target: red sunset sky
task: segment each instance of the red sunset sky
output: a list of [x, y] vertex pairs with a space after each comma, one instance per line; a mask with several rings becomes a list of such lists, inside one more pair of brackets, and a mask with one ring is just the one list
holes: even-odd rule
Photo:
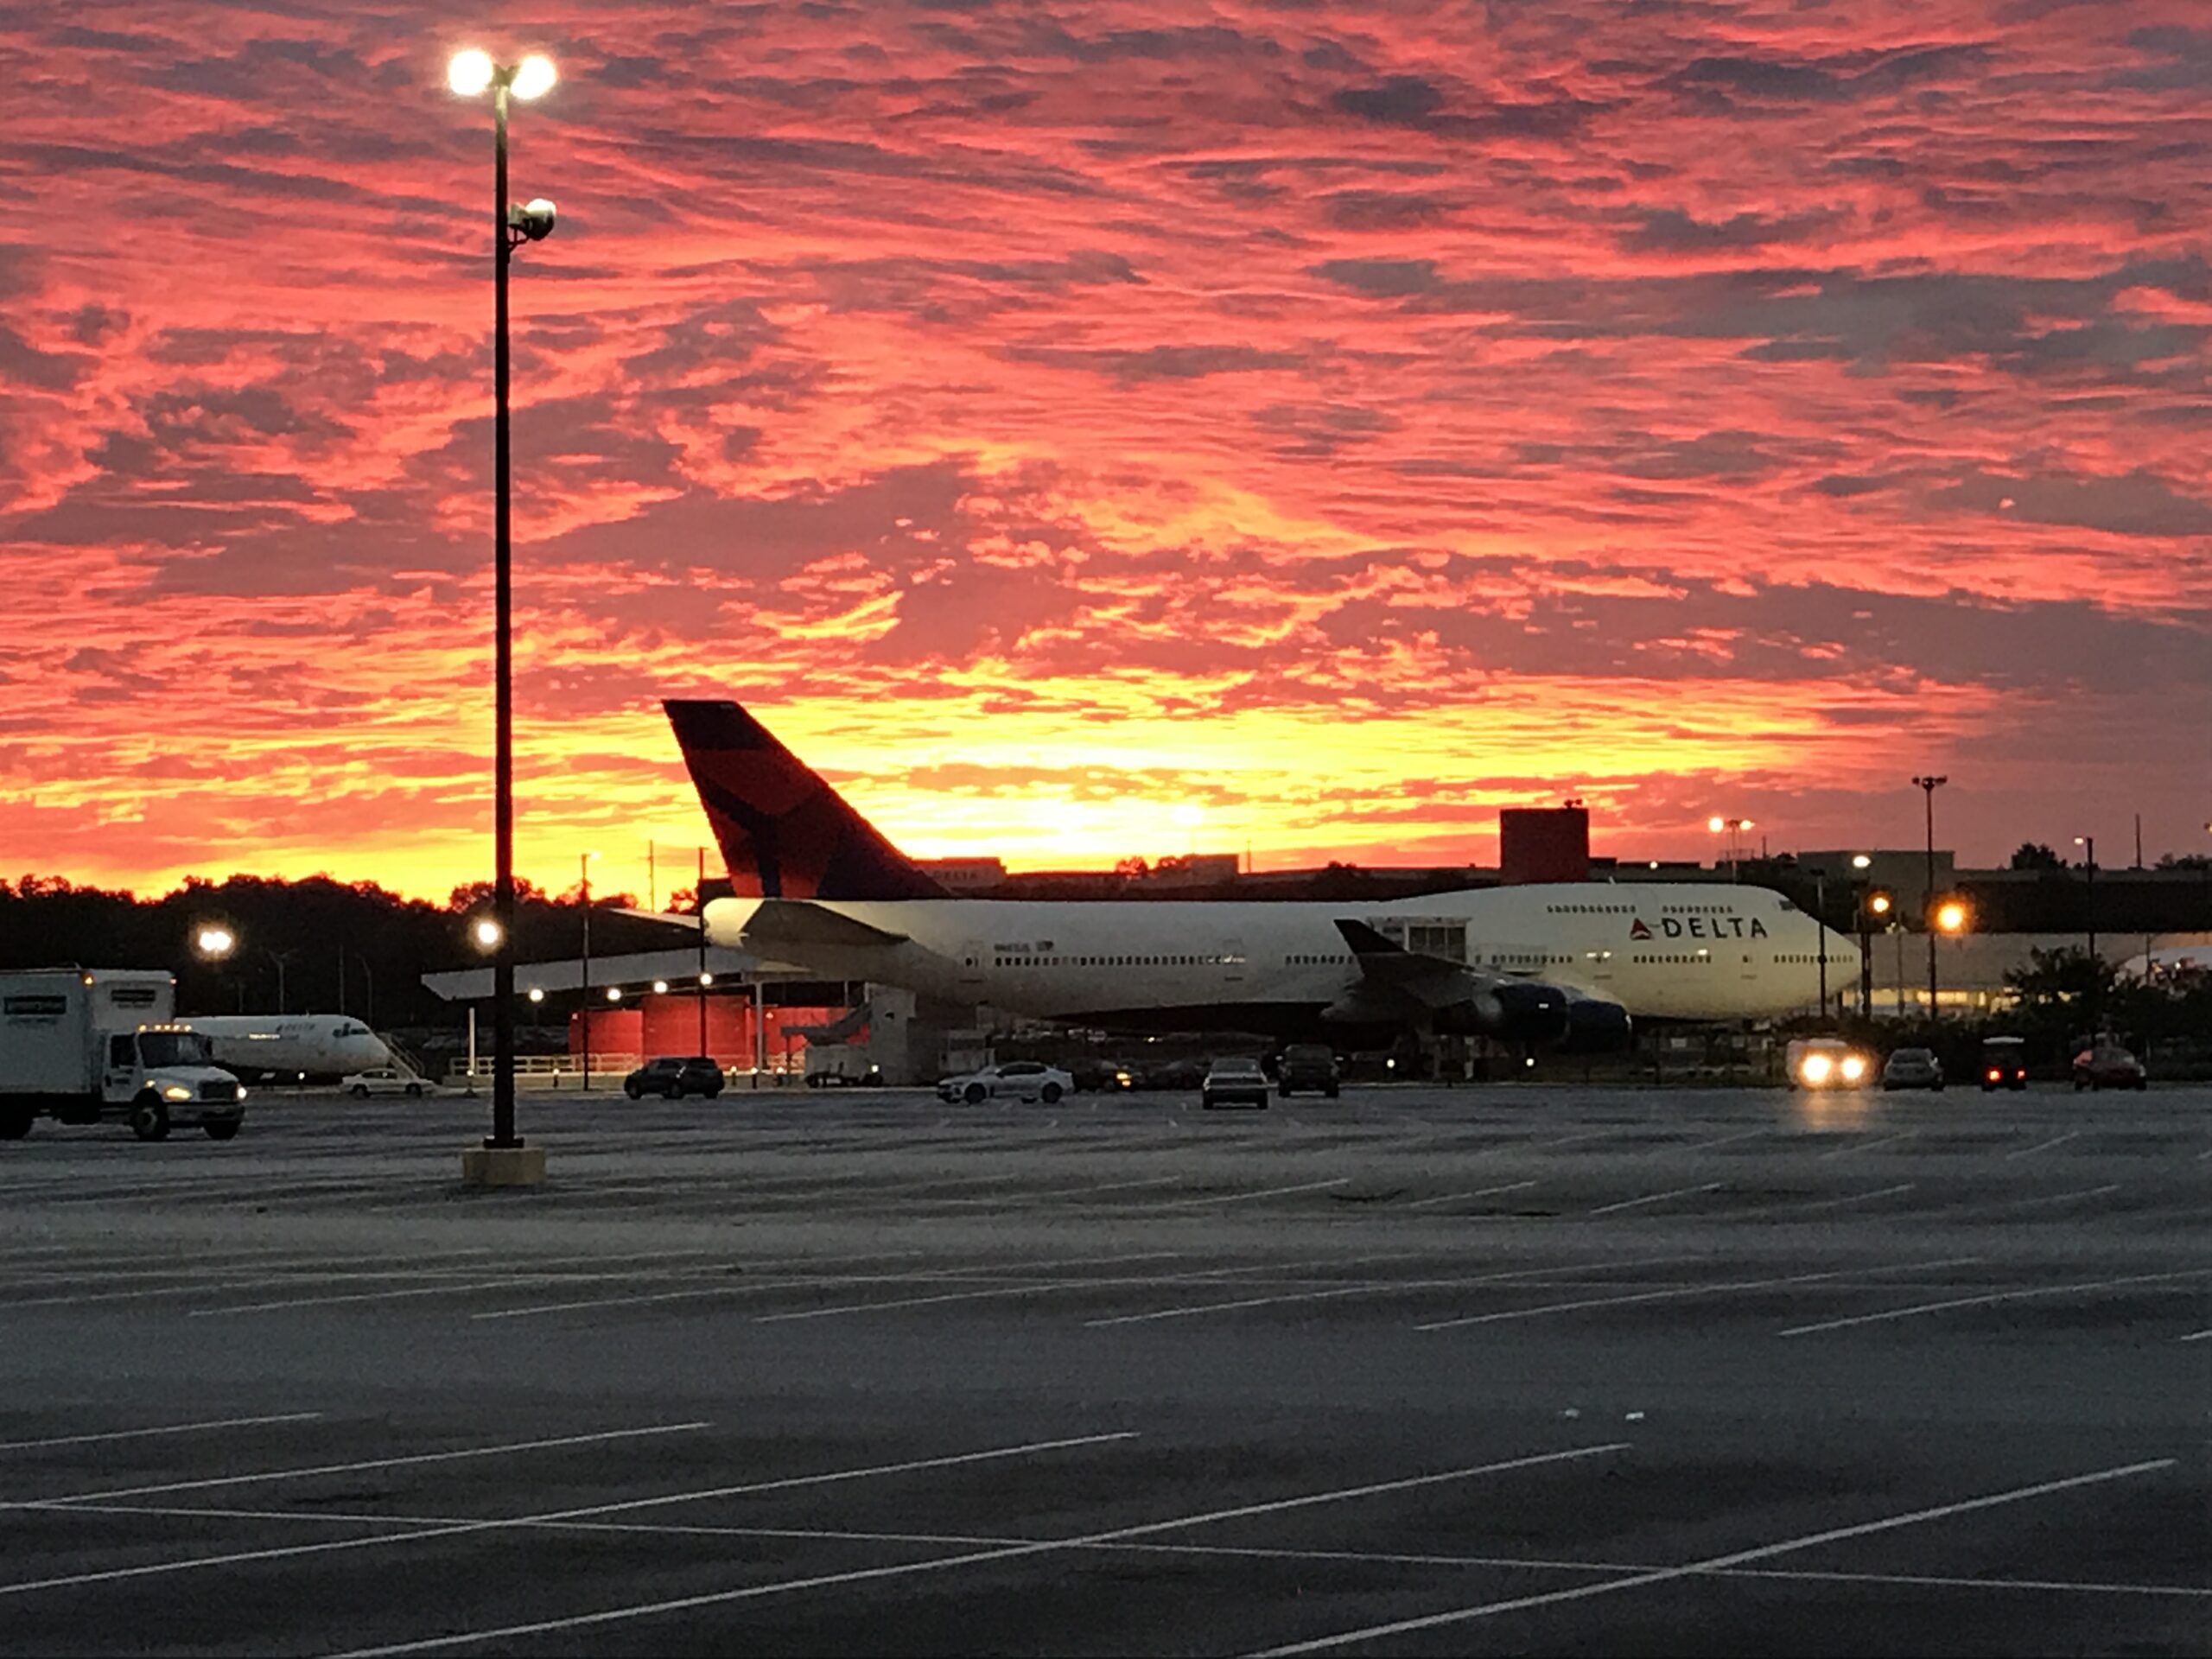
[[1975, 861], [2088, 831], [2122, 849], [2140, 810], [2151, 853], [2205, 847], [2212, 454], [2212, 20], [2200, 0], [1458, 0], [1445, 5], [1020, 0], [925, 4], [179, 5], [135, 2], [0, 11], [0, 868], [157, 890], [186, 872], [330, 873], [429, 894], [489, 874], [489, 114], [443, 86], [455, 47], [554, 54], [563, 84], [516, 119], [514, 194], [557, 199], [561, 228], [517, 267], [519, 869], [556, 889], [595, 846], [603, 884], [644, 889], [646, 839], [688, 849], [705, 834], [657, 703], [666, 694], [743, 698], [909, 850], [1056, 866], [1250, 843], [1259, 863], [1490, 860], [1498, 805], [1587, 798], [1601, 852], [1710, 856], [1709, 812], [1749, 815], [1782, 847], [1917, 842], [1920, 770], [1947, 771], [1939, 838]]

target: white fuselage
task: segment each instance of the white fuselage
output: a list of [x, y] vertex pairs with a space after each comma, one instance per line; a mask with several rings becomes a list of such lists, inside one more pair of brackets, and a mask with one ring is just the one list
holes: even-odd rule
[[276, 1078], [336, 1077], [394, 1063], [387, 1045], [358, 1018], [343, 1015], [270, 1015], [194, 1016], [182, 1022], [209, 1039], [218, 1063], [245, 1076]]
[[812, 902], [904, 942], [834, 943], [745, 937], [759, 899], [717, 899], [707, 907], [709, 938], [829, 978], [867, 980], [1041, 1018], [1106, 1023], [1116, 1015], [1213, 1014], [1230, 1024], [1236, 1010], [1329, 1009], [1356, 995], [1364, 976], [1336, 923], [1362, 921], [1420, 954], [1450, 957], [1493, 973], [1540, 980], [1621, 1003], [1633, 1017], [1702, 1020], [1767, 1018], [1816, 1005], [1825, 950], [1829, 995], [1845, 992], [1859, 975], [1859, 951], [1847, 937], [1823, 928], [1777, 892], [1746, 886], [1580, 883], [1471, 890], [1392, 901], [1148, 902], [952, 899]]

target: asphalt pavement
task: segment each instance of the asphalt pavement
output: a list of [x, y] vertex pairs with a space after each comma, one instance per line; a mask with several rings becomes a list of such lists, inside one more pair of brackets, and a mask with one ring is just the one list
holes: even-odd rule
[[1365, 1090], [1232, 1113], [1154, 1095], [966, 1108], [912, 1092], [741, 1094], [682, 1103], [524, 1096], [521, 1128], [550, 1149], [549, 1183], [535, 1192], [463, 1189], [458, 1153], [486, 1127], [482, 1100], [376, 1101], [257, 1093], [237, 1141], [53, 1126], [0, 1153], [0, 1653], [1326, 1653], [2202, 1654], [2211, 1649], [2212, 1090], [1907, 1096], [1504, 1088]]

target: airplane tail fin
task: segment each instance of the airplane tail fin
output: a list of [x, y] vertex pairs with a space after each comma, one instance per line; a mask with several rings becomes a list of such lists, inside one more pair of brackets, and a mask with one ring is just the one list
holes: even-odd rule
[[722, 854], [736, 896], [802, 899], [899, 899], [944, 897], [946, 890], [893, 846], [850, 805], [734, 701], [668, 701], [664, 706]]

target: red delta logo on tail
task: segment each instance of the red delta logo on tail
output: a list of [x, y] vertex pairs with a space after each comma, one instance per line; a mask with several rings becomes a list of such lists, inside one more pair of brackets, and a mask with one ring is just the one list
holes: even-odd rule
[[834, 790], [784, 747], [737, 702], [724, 701], [667, 701], [664, 707], [726, 863], [734, 893], [745, 897], [794, 899], [905, 899], [947, 896], [944, 888], [890, 843]]

